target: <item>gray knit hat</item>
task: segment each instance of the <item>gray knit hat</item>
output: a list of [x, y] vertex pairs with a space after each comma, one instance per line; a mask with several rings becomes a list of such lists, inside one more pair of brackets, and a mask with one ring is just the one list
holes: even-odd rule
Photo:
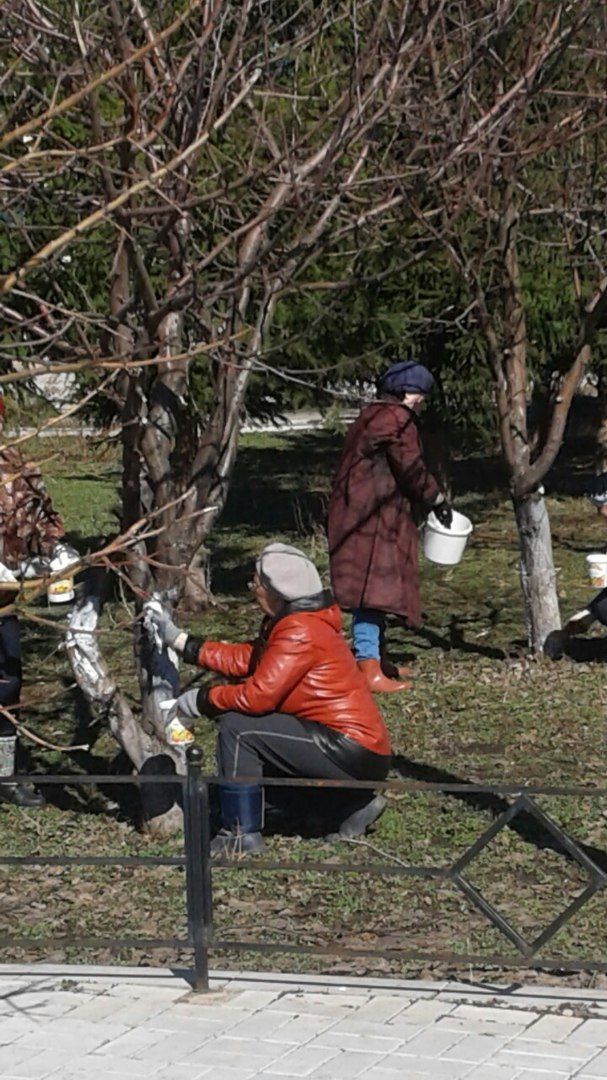
[[323, 586], [315, 564], [300, 550], [287, 544], [276, 542], [266, 546], [256, 561], [256, 571], [261, 583], [272, 590], [287, 602], [315, 596], [322, 592]]

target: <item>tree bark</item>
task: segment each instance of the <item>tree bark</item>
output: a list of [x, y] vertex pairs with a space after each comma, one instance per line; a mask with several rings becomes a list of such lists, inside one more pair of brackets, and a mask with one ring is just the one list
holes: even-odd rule
[[501, 213], [498, 223], [499, 249], [502, 255], [503, 285], [503, 320], [504, 344], [500, 347], [483, 299], [483, 307], [492, 364], [498, 388], [503, 390], [500, 402], [500, 431], [504, 458], [510, 473], [512, 495], [520, 549], [520, 578], [523, 597], [525, 623], [529, 645], [533, 653], [542, 653], [550, 632], [561, 628], [549, 516], [539, 481], [545, 474], [546, 469], [532, 485], [529, 480], [537, 466], [531, 461], [531, 445], [528, 428], [528, 342], [527, 323], [517, 244], [518, 206], [515, 183], [510, 179], [503, 184]]
[[553, 557], [550, 523], [543, 493], [539, 491], [524, 497], [512, 495], [520, 545], [520, 577], [524, 603], [524, 614], [529, 646], [534, 653], [542, 652], [549, 634], [561, 628], [561, 623], [556, 584], [556, 574]]

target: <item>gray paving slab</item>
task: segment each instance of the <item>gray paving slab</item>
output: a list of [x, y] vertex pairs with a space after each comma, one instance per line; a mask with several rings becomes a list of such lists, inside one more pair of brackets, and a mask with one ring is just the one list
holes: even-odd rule
[[[584, 1025], [580, 1017], [553, 1015], [542, 1015], [527, 1029], [525, 1037], [532, 1040], [549, 1040], [553, 1042], [562, 1042], [570, 1039], [574, 1042], [587, 1041], [592, 1043], [591, 1028], [586, 1031], [586, 1038], [574, 1038], [574, 1033]], [[599, 1024], [604, 1023], [599, 1020]], [[604, 1035], [607, 1028], [603, 1031]]]
[[[477, 1018], [474, 1014], [466, 1016], [458, 1016], [452, 1013], [447, 1016], [441, 1018], [432, 1025], [433, 1029], [440, 1031], [460, 1032], [466, 1034], [493, 1035], [505, 1038], [526, 1035], [530, 1030], [526, 1024], [496, 1023], [496, 1019], [488, 1019], [484, 1017]], [[577, 1025], [582, 1021], [576, 1020]], [[501, 1011], [496, 1008], [496, 1012]]]
[[603, 1080], [607, 1077], [607, 1050], [604, 1050], [593, 1057], [589, 1063], [585, 1064], [583, 1068], [578, 1069], [579, 1076], [584, 1078], [588, 1077], [599, 1078]]
[[[465, 1036], [441, 1054], [441, 1060], [447, 1060], [477, 1064], [487, 1061], [494, 1055], [499, 1048], [503, 1049], [507, 1043], [507, 1039], [501, 1036], [482, 1034], [470, 1034]], [[429, 1032], [430, 1037], [435, 1033], [431, 1028]]]
[[380, 1065], [385, 1056], [381, 1053], [347, 1051], [342, 1051], [309, 1074], [313, 1080], [349, 1080], [349, 1078], [364, 1078], [371, 1068]]
[[0, 1076], [3, 1077], [8, 1074], [14, 1074], [14, 1069], [23, 1062], [29, 1058], [33, 1057], [38, 1051], [32, 1049], [25, 1045], [19, 1045], [14, 1043], [10, 1045], [0, 1047]]
[[565, 1072], [557, 1071], [546, 1063], [537, 1069], [525, 1069], [516, 1072], [516, 1080], [569, 1080], [574, 1075], [569, 1071]]
[[74, 1050], [54, 1050], [49, 1047], [42, 1052], [38, 1051], [33, 1056], [29, 1056], [11, 1069], [12, 1074], [22, 1080], [39, 1080], [55, 1073], [63, 1073], [68, 1069], [70, 1062], [74, 1056]]
[[358, 1020], [368, 1023], [377, 1023], [382, 1024], [392, 1021], [408, 1007], [409, 1001], [401, 995], [387, 995], [378, 993], [370, 997], [357, 1007], [356, 1012]]
[[475, 1067], [473, 1071], [467, 1074], [465, 1080], [517, 1080], [520, 1075], [520, 1071], [509, 1066], [496, 1065], [485, 1062], [482, 1065]]
[[291, 1050], [279, 1059], [265, 1066], [263, 1070], [263, 1075], [274, 1075], [292, 1077], [304, 1077], [327, 1067], [329, 1062], [333, 1062], [339, 1055], [339, 1050], [324, 1048], [315, 1048], [305, 1045]]
[[[581, 1021], [576, 1018], [576, 1027], [569, 1032], [564, 1041], [569, 1045], [574, 1045], [580, 1043], [585, 1043], [598, 1046], [605, 1046], [607, 1043], [607, 1019], [588, 1019]], [[534, 1025], [528, 1033], [528, 1037], [532, 1037], [532, 1033], [538, 1025]], [[551, 1020], [551, 1017], [544, 1017], [537, 1023], [539, 1024], [546, 1020]], [[557, 1018], [560, 1020], [566, 1018]]]
[[174, 1064], [168, 1066], [162, 1067], [158, 1073], [154, 1073], [153, 1080], [200, 1080], [205, 1076], [210, 1076], [212, 1069], [206, 1066], [194, 1065]]
[[156, 1064], [172, 1064], [184, 1061], [205, 1046], [217, 1044], [220, 1039], [207, 1031], [199, 1030], [196, 1025], [192, 1025], [192, 1029], [188, 1032], [181, 1031], [167, 1035], [163, 1033], [162, 1039], [153, 1041], [148, 1045], [140, 1047], [133, 1055], [134, 1060]]
[[[293, 1016], [267, 1036], [273, 1041], [279, 1043], [304, 1045], [334, 1026], [336, 1018], [335, 1014], [331, 1013], [325, 1017], [317, 1014], [311, 1015], [297, 1015]], [[231, 1033], [236, 1035], [236, 1028]]]
[[332, 1027], [308, 1044], [315, 1047], [334, 1048], [343, 1050], [372, 1052], [383, 1056], [404, 1047], [404, 1043], [397, 1039], [382, 1036], [343, 1032]]
[[[239, 1067], [233, 1068], [224, 1065], [220, 1066], [214, 1066], [204, 1071], [201, 1075], [210, 1080], [253, 1080], [258, 1074], [255, 1068], [251, 1068], [246, 1062], [242, 1062]], [[166, 1080], [161, 1074], [153, 1080]]]
[[405, 1056], [395, 1053], [383, 1059], [382, 1066], [389, 1066], [398, 1070], [402, 1078], [409, 1078], [410, 1074], [418, 1073], [425, 1078], [431, 1077], [435, 1080], [461, 1080], [470, 1072], [471, 1066], [469, 1062], [458, 1062], [442, 1059], [430, 1053], [423, 1056]]
[[461, 1033], [438, 1031], [429, 1026], [409, 1040], [401, 1052], [413, 1057], [436, 1057], [455, 1046], [464, 1037]]
[[564, 1043], [559, 1041], [539, 1040], [518, 1037], [509, 1041], [506, 1052], [513, 1053], [521, 1053], [546, 1057], [555, 1057], [562, 1061], [577, 1061], [581, 1063], [590, 1059], [596, 1052], [593, 1046], [580, 1043]]
[[379, 980], [339, 980], [315, 976], [307, 986], [301, 975], [283, 977], [254, 973], [221, 974], [213, 978], [211, 994], [191, 994], [183, 973], [83, 968], [58, 971], [37, 968], [0, 971], [0, 1075], [3, 1080], [201, 1080], [275, 1080], [304, 1077], [314, 1080], [431, 1080], [607, 1080], [607, 995], [597, 991], [564, 993], [556, 986], [534, 995], [533, 988], [478, 987]]
[[[520, 1052], [509, 1052], [505, 1048], [492, 1056], [491, 1063], [513, 1068], [517, 1068], [522, 1072], [540, 1072], [549, 1073], [558, 1080], [562, 1077], [570, 1078], [580, 1071], [583, 1064], [588, 1069], [588, 1063], [559, 1057], [556, 1051], [552, 1054], [544, 1056]], [[598, 1073], [594, 1075], [607, 1075]]]

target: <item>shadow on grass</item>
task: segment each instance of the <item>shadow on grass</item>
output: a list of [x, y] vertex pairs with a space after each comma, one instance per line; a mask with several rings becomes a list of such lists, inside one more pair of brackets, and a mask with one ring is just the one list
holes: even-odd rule
[[292, 532], [311, 531], [325, 519], [328, 494], [336, 471], [343, 440], [323, 433], [308, 435], [282, 436], [280, 450], [271, 445], [243, 447], [239, 453], [238, 464], [221, 521], [221, 527], [244, 529], [253, 527], [257, 532]]
[[448, 636], [441, 635], [427, 627], [421, 627], [415, 631], [416, 636], [428, 642], [431, 647], [441, 649], [447, 652], [456, 650], [468, 654], [477, 655], [493, 659], [503, 660], [507, 658], [509, 653], [500, 648], [471, 642], [465, 638], [459, 617], [454, 615], [450, 619], [448, 631]]
[[223, 543], [219, 541], [217, 551], [217, 558], [213, 558], [212, 589], [218, 596], [235, 596], [241, 598], [247, 594], [247, 590], [254, 573], [254, 559], [257, 552], [253, 552], [245, 537], [240, 541]]
[[[517, 834], [523, 841], [541, 850], [549, 849], [571, 861], [575, 861], [572, 856], [558, 840], [532, 813], [522, 810], [505, 826]], [[396, 755], [393, 760], [393, 769], [401, 779], [443, 784], [457, 784], [475, 786], [472, 782], [444, 769], [411, 760], [402, 755]], [[490, 813], [496, 817], [508, 810], [511, 804], [507, 798], [495, 793], [478, 792], [473, 790], [469, 792], [444, 792], [445, 796], [460, 801], [474, 810]], [[603, 872], [607, 874], [607, 853], [603, 850], [576, 840], [577, 847]]]
[[[114, 816], [136, 826], [141, 818], [140, 802], [137, 789], [125, 780], [124, 784], [105, 784], [93, 785], [81, 783], [83, 776], [97, 775], [128, 776], [132, 770], [132, 764], [126, 755], [120, 750], [112, 760], [89, 751], [71, 751], [68, 758], [54, 765], [44, 766], [44, 773], [50, 776], [59, 775], [68, 777], [66, 784], [37, 784], [48, 804], [61, 811], [100, 817]], [[20, 761], [19, 770], [36, 784], [36, 775], [40, 770], [40, 761], [35, 759], [26, 743], [20, 748]]]

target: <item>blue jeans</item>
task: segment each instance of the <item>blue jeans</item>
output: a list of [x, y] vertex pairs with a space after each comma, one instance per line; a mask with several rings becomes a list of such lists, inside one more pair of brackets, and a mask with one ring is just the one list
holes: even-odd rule
[[385, 629], [386, 618], [385, 613], [372, 609], [358, 609], [352, 612], [352, 635], [354, 656], [357, 661], [373, 659], [380, 660], [382, 639]]

